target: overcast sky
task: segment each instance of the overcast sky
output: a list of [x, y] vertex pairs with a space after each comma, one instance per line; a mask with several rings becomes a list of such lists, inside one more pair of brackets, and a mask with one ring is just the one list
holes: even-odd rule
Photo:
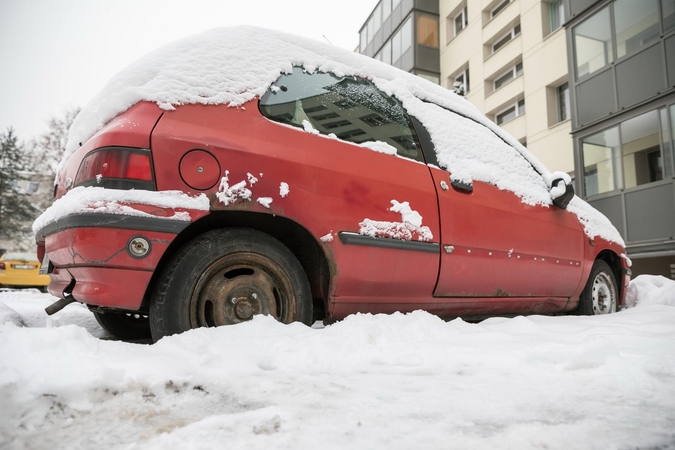
[[117, 72], [141, 56], [158, 47], [179, 38], [217, 27], [236, 25], [256, 25], [288, 32], [320, 40], [326, 38], [334, 45], [353, 50], [358, 46], [358, 30], [379, 0], [342, 0], [338, 2], [322, 0], [0, 0], [0, 132], [5, 132], [11, 125], [21, 139], [28, 140], [45, 131], [47, 119], [60, 114], [67, 108], [84, 106]]

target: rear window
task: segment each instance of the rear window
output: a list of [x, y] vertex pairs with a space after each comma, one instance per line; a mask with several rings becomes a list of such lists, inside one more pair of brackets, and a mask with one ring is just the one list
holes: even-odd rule
[[371, 141], [385, 142], [395, 148], [398, 155], [424, 162], [412, 124], [401, 104], [394, 98], [385, 94], [367, 80], [353, 77], [337, 77], [333, 74], [317, 72], [311, 74], [296, 66], [292, 73], [282, 75], [264, 96], [260, 99], [260, 110], [263, 115], [273, 120], [306, 129], [305, 121], [320, 133], [326, 135], [334, 135], [339, 139], [358, 144]]

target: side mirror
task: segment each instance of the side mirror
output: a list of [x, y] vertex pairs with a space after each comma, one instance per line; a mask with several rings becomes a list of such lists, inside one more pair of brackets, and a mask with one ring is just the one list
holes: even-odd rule
[[553, 205], [564, 210], [575, 195], [573, 186], [571, 183], [567, 183], [563, 178], [555, 178], [551, 184], [551, 189], [550, 191]]

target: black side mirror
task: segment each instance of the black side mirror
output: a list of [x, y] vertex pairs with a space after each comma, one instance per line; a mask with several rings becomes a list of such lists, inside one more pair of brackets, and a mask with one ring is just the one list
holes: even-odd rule
[[573, 186], [571, 183], [567, 183], [561, 178], [556, 178], [551, 184], [551, 192], [553, 205], [564, 210], [575, 195]]

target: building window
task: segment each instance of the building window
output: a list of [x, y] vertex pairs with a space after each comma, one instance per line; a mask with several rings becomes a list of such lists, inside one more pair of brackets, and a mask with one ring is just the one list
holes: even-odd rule
[[612, 191], [622, 187], [620, 175], [620, 153], [619, 130], [617, 126], [590, 136], [582, 140], [582, 149], [584, 169], [584, 178], [585, 192], [586, 196], [590, 196]]
[[417, 43], [423, 45], [435, 48], [439, 48], [439, 42], [438, 19], [427, 16], [421, 15], [417, 17]]
[[494, 80], [494, 89], [496, 90], [505, 84], [517, 77], [521, 75], [523, 71], [523, 65], [521, 61], [512, 67], [507, 71]]
[[569, 84], [566, 82], [556, 88], [557, 110], [557, 114], [558, 122], [561, 122], [570, 119], [570, 103], [569, 88]]
[[494, 18], [497, 15], [503, 10], [510, 4], [511, 0], [504, 0], [492, 9], [490, 13], [490, 18]]
[[361, 30], [360, 37], [360, 53], [364, 54], [368, 42], [367, 39], [367, 26], [366, 26]]
[[465, 94], [469, 92], [470, 90], [470, 84], [469, 69], [467, 66], [467, 68], [458, 74], [455, 78], [452, 84], [454, 85], [456, 83], [461, 83], [463, 90]]
[[641, 0], [637, 2], [633, 0], [617, 0], [614, 4], [614, 14], [616, 39], [617, 59], [636, 51], [642, 47], [658, 38], [660, 34], [659, 19], [659, 5], [658, 0]]
[[664, 33], [675, 29], [675, 0], [661, 0], [661, 8], [663, 20], [663, 27]]
[[416, 73], [416, 75], [431, 82], [436, 84], [440, 84], [440, 76], [438, 75], [433, 75], [421, 72], [420, 73]]
[[392, 38], [392, 62], [394, 63], [398, 62], [405, 52], [411, 48], [412, 44], [412, 18], [410, 17]]
[[466, 5], [454, 18], [454, 34], [455, 36], [465, 29], [468, 24], [467, 11]]
[[520, 34], [520, 24], [517, 24], [507, 33], [498, 39], [492, 46], [492, 53], [497, 51]]
[[383, 62], [391, 65], [392, 62], [391, 57], [392, 54], [391, 49], [391, 42], [389, 39], [383, 46], [380, 52], [381, 54], [381, 61]]
[[505, 109], [495, 115], [495, 120], [498, 126], [508, 121], [525, 113], [525, 103], [523, 98], [516, 103], [511, 105]]
[[564, 19], [564, 5], [563, 0], [552, 0], [549, 5], [550, 23], [550, 31], [551, 33], [555, 31], [563, 25]]
[[374, 27], [374, 33], [378, 32], [381, 26], [382, 20], [382, 9], [381, 4], [378, 4], [374, 11], [373, 15]]
[[382, 9], [382, 22], [384, 23], [389, 17], [391, 13], [392, 8], [391, 7], [391, 0], [383, 0], [381, 1]]
[[586, 75], [591, 74], [603, 68], [613, 61], [612, 31], [611, 32], [609, 7], [606, 7], [573, 29], [574, 43], [574, 53], [576, 57], [576, 61], [577, 77], [580, 78]]
[[401, 0], [392, 0], [392, 11], [400, 4]]
[[623, 161], [624, 184], [625, 188], [629, 188], [661, 180], [663, 179], [663, 161], [661, 157], [660, 136], [659, 132], [660, 124], [658, 110], [653, 110], [626, 121], [620, 124]]
[[372, 42], [374, 35], [375, 30], [374, 25], [374, 18], [375, 17], [371, 16], [367, 23], [368, 35], [368, 43]]

